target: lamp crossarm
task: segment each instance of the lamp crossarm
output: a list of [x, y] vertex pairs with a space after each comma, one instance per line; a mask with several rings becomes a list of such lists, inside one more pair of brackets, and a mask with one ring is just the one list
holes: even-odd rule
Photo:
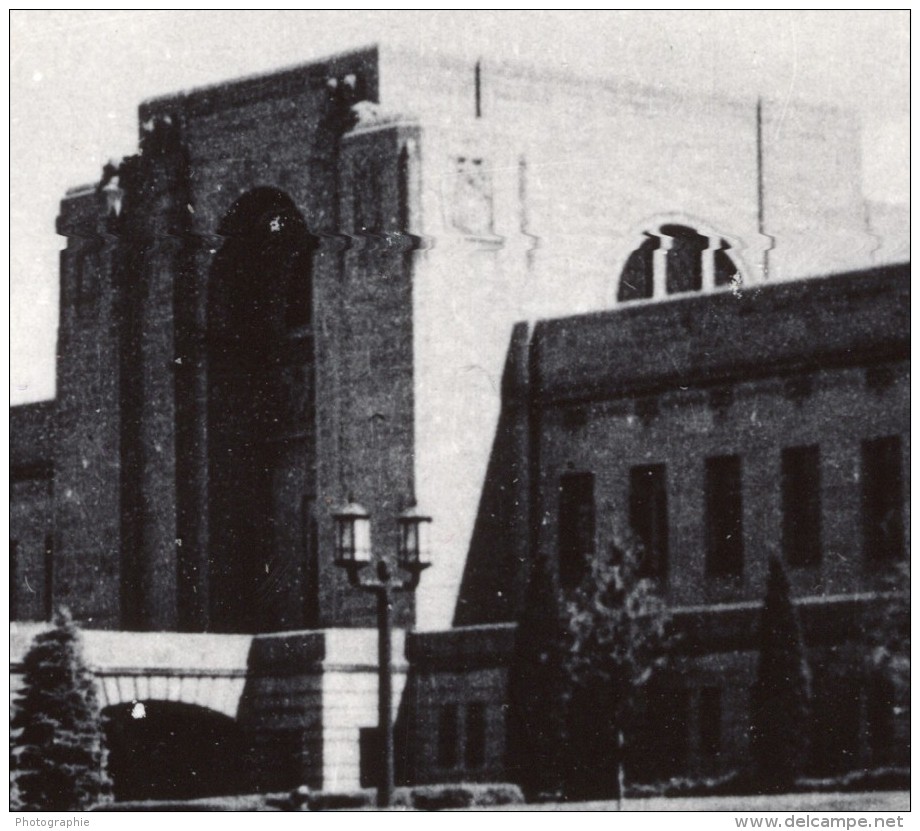
[[431, 563], [416, 563], [412, 564], [401, 564], [401, 568], [409, 572], [409, 577], [399, 585], [395, 586], [395, 591], [405, 592], [406, 591], [415, 591], [418, 587], [420, 582], [421, 572], [430, 567]]
[[391, 574], [389, 567], [385, 561], [378, 561], [377, 566], [377, 574], [376, 578], [361, 580], [361, 571], [372, 563], [348, 563], [339, 565], [346, 570], [350, 584], [355, 588], [372, 593], [378, 593], [384, 590], [397, 592], [414, 591], [419, 587], [421, 572], [431, 565], [427, 563], [401, 564], [401, 568], [409, 572], [408, 578], [400, 580]]

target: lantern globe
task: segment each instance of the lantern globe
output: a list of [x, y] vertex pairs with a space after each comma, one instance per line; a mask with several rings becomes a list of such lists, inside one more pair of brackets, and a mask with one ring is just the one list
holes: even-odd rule
[[411, 569], [430, 565], [431, 556], [429, 536], [432, 518], [421, 511], [416, 505], [412, 505], [400, 514], [397, 519], [399, 529], [398, 540], [398, 561], [401, 566]]
[[367, 510], [350, 498], [349, 502], [332, 514], [335, 527], [335, 562], [339, 565], [363, 565], [371, 560], [370, 516]]

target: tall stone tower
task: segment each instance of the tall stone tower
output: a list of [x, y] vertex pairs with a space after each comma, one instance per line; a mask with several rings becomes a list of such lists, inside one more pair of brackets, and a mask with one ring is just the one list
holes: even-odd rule
[[[140, 153], [108, 168], [99, 186], [70, 192], [63, 202], [58, 230], [68, 238], [62, 266], [56, 493], [55, 592], [92, 625], [116, 628], [232, 632], [254, 632], [368, 624], [373, 610], [331, 564], [331, 509], [353, 492], [373, 511], [376, 548], [395, 552], [395, 515], [412, 501], [412, 327], [406, 201], [416, 130], [397, 124], [358, 129], [350, 105], [377, 97], [376, 55], [370, 51], [250, 81], [146, 102], [140, 109]], [[407, 623], [413, 611], [404, 598], [398, 616]]]

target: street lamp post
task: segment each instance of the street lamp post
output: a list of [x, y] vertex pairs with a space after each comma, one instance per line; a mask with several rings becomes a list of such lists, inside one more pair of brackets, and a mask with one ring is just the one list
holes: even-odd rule
[[335, 525], [335, 564], [346, 571], [350, 585], [374, 594], [377, 602], [378, 652], [378, 732], [383, 756], [377, 793], [377, 807], [389, 807], [392, 803], [395, 774], [392, 705], [392, 597], [395, 592], [415, 591], [419, 584], [421, 572], [429, 566], [428, 532], [431, 519], [413, 506], [397, 516], [398, 532], [397, 565], [409, 575], [404, 578], [396, 577], [386, 559], [377, 557], [375, 575], [372, 579], [362, 579], [361, 572], [370, 565], [373, 558], [370, 534], [370, 514], [350, 498], [348, 503], [332, 515]]

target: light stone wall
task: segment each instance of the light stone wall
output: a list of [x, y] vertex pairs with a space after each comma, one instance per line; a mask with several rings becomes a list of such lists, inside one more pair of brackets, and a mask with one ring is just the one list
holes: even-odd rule
[[[338, 629], [326, 631], [326, 656], [323, 662], [322, 704], [323, 756], [322, 789], [333, 791], [349, 791], [360, 788], [360, 748], [359, 741], [361, 728], [377, 727], [378, 717], [377, 632], [369, 629]], [[405, 684], [407, 667], [404, 658], [405, 632], [393, 631], [393, 718], [395, 722]]]
[[[619, 271], [645, 230], [675, 221], [727, 239], [745, 283], [790, 279], [870, 265], [875, 241], [867, 232], [859, 181], [858, 126], [851, 115], [831, 109], [766, 101], [762, 104], [763, 180], [763, 235], [758, 231], [758, 102], [682, 95], [610, 82], [581, 79], [483, 62], [480, 69], [482, 118], [475, 118], [474, 64], [381, 50], [381, 104], [422, 124], [417, 229], [426, 245], [415, 254], [413, 284], [416, 493], [420, 504], [434, 516], [433, 539], [436, 567], [428, 573], [418, 596], [418, 627], [437, 630], [452, 621], [498, 417], [500, 379], [513, 323], [609, 309], [615, 304]], [[458, 159], [481, 159], [490, 192], [477, 202], [458, 182]], [[480, 230], [470, 234], [461, 227], [479, 205]], [[490, 199], [492, 223], [482, 219]]]

